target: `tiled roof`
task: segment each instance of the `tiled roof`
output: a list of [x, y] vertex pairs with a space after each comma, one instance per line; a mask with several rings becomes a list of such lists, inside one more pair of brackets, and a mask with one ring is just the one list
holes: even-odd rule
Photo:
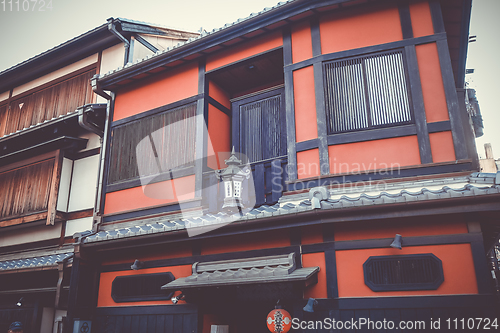
[[190, 38], [186, 41], [182, 41], [171, 47], [169, 47], [164, 50], [160, 50], [156, 53], [137, 60], [133, 63], [128, 63], [123, 67], [119, 67], [106, 73], [98, 75], [96, 76], [100, 79], [104, 78], [110, 75], [121, 71], [126, 68], [136, 65], [152, 58], [155, 58], [169, 52], [198, 40], [222, 31], [236, 25], [244, 22], [248, 20], [264, 14], [281, 7], [287, 4], [297, 0], [290, 0], [286, 1], [280, 2], [274, 6], [265, 8], [257, 13], [251, 13], [248, 17], [240, 18], [233, 22], [227, 23], [223, 26], [219, 28], [215, 28], [208, 32], [203, 30], [198, 37]]
[[184, 278], [177, 279], [163, 286], [162, 289], [173, 290], [184, 290], [188, 288], [196, 288], [208, 286], [235, 285], [248, 284], [263, 282], [273, 282], [296, 281], [306, 280], [314, 274], [319, 271], [319, 267], [296, 268], [295, 263], [295, 253], [286, 255], [282, 255], [219, 261], [196, 263], [193, 266], [193, 270], [192, 275]]
[[0, 140], [6, 139], [20, 134], [26, 132], [26, 130], [30, 129], [34, 130], [43, 126], [49, 125], [57, 121], [61, 121], [71, 117], [77, 116], [78, 112], [77, 110], [71, 110], [66, 114], [55, 117], [51, 119], [43, 120], [45, 121], [30, 126], [16, 131], [17, 132], [10, 133], [0, 137]]
[[32, 254], [26, 253], [20, 253], [13, 255], [0, 257], [0, 273], [9, 271], [14, 270], [27, 269], [31, 268], [36, 269], [52, 268], [57, 266], [59, 262], [69, 259], [73, 254], [73, 248], [69, 248], [63, 251], [48, 251], [45, 253]]
[[215, 214], [206, 214], [202, 216], [169, 220], [169, 216], [159, 217], [138, 221], [136, 226], [110, 230], [103, 230], [84, 239], [84, 243], [91, 243], [123, 238], [195, 228], [209, 228], [235, 221], [235, 223], [266, 218], [276, 216], [298, 214], [316, 209], [327, 210], [337, 210], [358, 207], [378, 206], [396, 204], [469, 197], [475, 197], [500, 194], [500, 178], [494, 174], [479, 174], [475, 173], [468, 177], [462, 177], [444, 184], [442, 179], [421, 181], [420, 186], [425, 183], [428, 187], [418, 187], [418, 182], [403, 182], [393, 185], [386, 191], [377, 191], [338, 194], [338, 190], [333, 189], [329, 190], [329, 198], [320, 201], [320, 206], [315, 209], [311, 199], [304, 199], [304, 193], [300, 202], [286, 202], [286, 196], [283, 202], [272, 206], [264, 205], [253, 209], [242, 216], [233, 215], [223, 212]]

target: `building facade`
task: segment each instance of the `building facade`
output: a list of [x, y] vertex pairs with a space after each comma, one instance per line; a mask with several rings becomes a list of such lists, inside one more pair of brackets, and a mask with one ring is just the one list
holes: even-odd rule
[[90, 81], [93, 76], [132, 62], [136, 59], [197, 35], [128, 20], [110, 18], [105, 24], [0, 73], [0, 199], [2, 203], [0, 213], [0, 330], [6, 332], [12, 321], [23, 321], [25, 332], [61, 332], [66, 317], [71, 309], [71, 286], [74, 255], [73, 234], [93, 228], [95, 200], [97, 195], [103, 131], [107, 115], [107, 102], [92, 91]]

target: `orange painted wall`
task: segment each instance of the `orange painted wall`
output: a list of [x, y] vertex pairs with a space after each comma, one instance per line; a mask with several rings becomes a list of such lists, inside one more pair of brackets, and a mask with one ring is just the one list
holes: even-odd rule
[[296, 131], [296, 142], [300, 142], [310, 140], [318, 137], [317, 130], [317, 122], [316, 111], [314, 77], [313, 67], [311, 66], [293, 72], [294, 92], [295, 123]]
[[319, 149], [312, 149], [307, 151], [297, 152], [297, 175], [298, 179], [303, 179], [312, 177], [316, 177], [320, 176], [320, 170]]
[[[107, 193], [105, 203], [104, 214], [108, 214], [149, 207], [158, 205], [162, 205], [192, 199], [194, 198], [195, 180], [195, 176], [193, 175], [148, 185], [146, 191], [150, 196], [146, 195], [142, 186], [136, 187], [114, 192]], [[166, 191], [163, 189], [171, 189], [172, 187], [175, 191], [175, 196], [172, 198], [160, 198]], [[173, 188], [171, 185], [173, 181]]]
[[[452, 245], [423, 246], [419, 247], [405, 247], [401, 250], [388, 247], [380, 249], [368, 249], [344, 251], [337, 251], [336, 256], [339, 297], [370, 297], [393, 296], [432, 295], [467, 294], [478, 294], [477, 285], [470, 245], [468, 244], [456, 244]], [[440, 259], [443, 265], [444, 281], [437, 290], [401, 291], [374, 292], [366, 286], [364, 281], [363, 264], [370, 256], [405, 255], [406, 254], [417, 254], [420, 253], [432, 253]]]
[[153, 254], [141, 255], [137, 254], [132, 257], [122, 258], [114, 260], [107, 261], [102, 264], [104, 266], [108, 265], [121, 264], [127, 263], [132, 264], [136, 258], [137, 259], [143, 262], [148, 261], [166, 259], [188, 257], [192, 256], [192, 247], [187, 244], [183, 244], [175, 243], [175, 245], [169, 244], [163, 244], [161, 252], [156, 252]]
[[209, 138], [207, 154], [208, 155], [207, 162], [209, 168], [216, 169], [226, 168], [224, 160], [228, 158], [231, 150], [230, 117], [209, 103], [208, 126], [208, 130]]
[[227, 92], [226, 92], [219, 86], [213, 82], [209, 80], [209, 96], [213, 98], [220, 103], [226, 107], [230, 109], [231, 108], [230, 97]]
[[314, 285], [310, 286], [304, 290], [304, 299], [313, 298], [328, 298], [327, 294], [326, 279], [325, 257], [324, 253], [313, 253], [309, 254], [302, 254], [302, 263], [303, 267], [312, 267], [316, 266], [320, 267], [320, 271], [318, 273], [318, 283]]
[[290, 238], [288, 230], [277, 232], [272, 232], [254, 233], [242, 235], [228, 236], [212, 240], [205, 240], [202, 246], [201, 255], [213, 254], [235, 252], [261, 249], [268, 248], [274, 248], [290, 246]]
[[402, 40], [402, 33], [399, 12], [395, 3], [388, 7], [374, 6], [360, 13], [359, 9], [346, 11], [338, 11], [324, 15], [320, 19], [320, 28], [322, 53], [325, 54], [375, 45]]
[[431, 133], [429, 136], [432, 154], [433, 160], [434, 163], [452, 161], [456, 160], [453, 141], [452, 134], [450, 130], [445, 132]]
[[221, 51], [207, 57], [206, 66], [206, 70], [209, 71], [229, 64], [278, 47], [283, 46], [283, 39], [281, 31], [277, 31], [266, 35], [266, 36], [257, 38], [246, 43], [242, 43], [227, 50]]
[[335, 241], [343, 241], [367, 239], [394, 238], [395, 234], [400, 234], [404, 237], [415, 236], [440, 235], [466, 233], [468, 232], [467, 226], [465, 222], [449, 221], [423, 221], [421, 220], [416, 223], [401, 223], [406, 221], [387, 222], [382, 225], [378, 223], [354, 223], [339, 224], [335, 226]]
[[409, 4], [413, 33], [414, 37], [418, 37], [430, 35], [434, 34], [434, 30], [432, 20], [429, 4], [427, 1], [420, 1]]
[[292, 50], [292, 58], [293, 64], [307, 59], [312, 58], [312, 49], [311, 30], [309, 21], [304, 21], [293, 26], [291, 30]]
[[[174, 304], [169, 300], [148, 301], [136, 302], [125, 302], [115, 303], [111, 296], [112, 283], [116, 276], [127, 276], [147, 274], [167, 272], [171, 272], [176, 279], [179, 278], [191, 275], [192, 271], [192, 265], [184, 265], [182, 266], [175, 266], [144, 269], [136, 271], [132, 270], [113, 272], [105, 272], [100, 274], [98, 297], [98, 307], [122, 306], [153, 305], [159, 305]], [[180, 301], [178, 304], [186, 303], [184, 301]], [[175, 295], [180, 294], [178, 291]]]
[[438, 55], [437, 47], [435, 43], [428, 43], [430, 44], [417, 45], [416, 50], [422, 88], [426, 117], [428, 123], [449, 120], [449, 118], [440, 65]]
[[114, 109], [113, 121], [121, 119], [152, 109], [196, 95], [198, 92], [198, 64], [195, 62], [178, 67], [147, 81], [132, 85], [117, 91]]
[[312, 226], [306, 226], [301, 228], [301, 244], [309, 244], [322, 243], [323, 241], [322, 226], [320, 225], [314, 225]]
[[352, 172], [356, 173], [361, 171], [391, 168], [388, 172], [393, 172], [395, 178], [397, 177], [398, 167], [400, 167], [420, 164], [420, 159], [417, 136], [409, 136], [405, 137], [385, 139], [338, 145], [329, 146], [330, 169], [330, 173], [334, 174]]

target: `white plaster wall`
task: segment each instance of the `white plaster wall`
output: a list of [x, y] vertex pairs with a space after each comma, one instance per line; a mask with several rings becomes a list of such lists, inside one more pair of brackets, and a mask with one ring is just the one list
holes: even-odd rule
[[57, 327], [56, 322], [61, 321], [63, 317], [64, 317], [67, 315], [67, 311], [65, 310], [60, 310], [56, 309], [55, 312], [55, 318], [54, 316], [55, 321], [53, 327], [53, 333], [57, 333]]
[[5, 91], [7, 92], [0, 93], [0, 102], [7, 100], [9, 97], [9, 91]]
[[87, 145], [86, 148], [80, 151], [81, 152], [97, 148], [99, 148], [101, 145], [100, 137], [97, 134], [89, 132], [89, 133], [84, 134], [79, 136], [81, 138], [88, 139]]
[[66, 224], [65, 237], [72, 236], [77, 232], [80, 232], [88, 230], [92, 230], [92, 227], [93, 217], [85, 217], [87, 218], [83, 218], [72, 220], [68, 220]]
[[[148, 55], [152, 55], [154, 53], [134, 38], [133, 47], [134, 47], [133, 52], [133, 62], [139, 59], [142, 59]], [[156, 45], [155, 46], [158, 48]]]
[[63, 76], [71, 73], [85, 67], [96, 63], [98, 59], [98, 54], [93, 55], [72, 64], [55, 71], [15, 88], [14, 87], [13, 93], [13, 97], [26, 91], [54, 80]]
[[54, 308], [44, 307], [43, 309], [42, 316], [40, 333], [51, 333], [53, 328], [54, 312]]
[[94, 206], [98, 173], [99, 155], [95, 155], [89, 157], [74, 161], [73, 166], [73, 175], [71, 184], [70, 193], [68, 212], [76, 211], [86, 209], [93, 208]]
[[57, 206], [57, 211], [67, 212], [68, 203], [71, 180], [71, 176], [73, 165], [73, 161], [66, 158], [64, 158], [63, 161], [61, 173], [61, 178], [59, 188]]
[[125, 48], [123, 43], [121, 43], [106, 49], [102, 51], [101, 64], [99, 73], [102, 75], [107, 73], [108, 71], [116, 69], [121, 66], [123, 66], [124, 58], [124, 52]]
[[2, 234], [0, 238], [0, 247], [15, 245], [25, 243], [29, 243], [49, 239], [60, 238], [61, 232], [62, 223], [57, 223], [53, 226], [40, 225], [36, 226], [31, 226], [27, 228], [18, 229], [10, 231], [6, 231], [2, 230]]

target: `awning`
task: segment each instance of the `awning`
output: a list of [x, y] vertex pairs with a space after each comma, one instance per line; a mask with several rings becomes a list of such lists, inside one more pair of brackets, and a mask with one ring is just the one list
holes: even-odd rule
[[241, 285], [263, 283], [292, 282], [303, 282], [307, 285], [310, 280], [318, 273], [319, 267], [296, 268], [295, 261], [295, 253], [291, 253], [286, 255], [271, 256], [208, 262], [198, 262], [193, 264], [192, 275], [184, 278], [177, 279], [163, 286], [162, 289], [167, 290], [184, 290], [192, 288], [230, 286], [231, 285]]
[[73, 247], [69, 248], [53, 250], [38, 251], [18, 253], [9, 255], [0, 256], [0, 274], [5, 273], [12, 273], [20, 271], [31, 271], [53, 269], [57, 269], [60, 262], [68, 261], [73, 254]]

